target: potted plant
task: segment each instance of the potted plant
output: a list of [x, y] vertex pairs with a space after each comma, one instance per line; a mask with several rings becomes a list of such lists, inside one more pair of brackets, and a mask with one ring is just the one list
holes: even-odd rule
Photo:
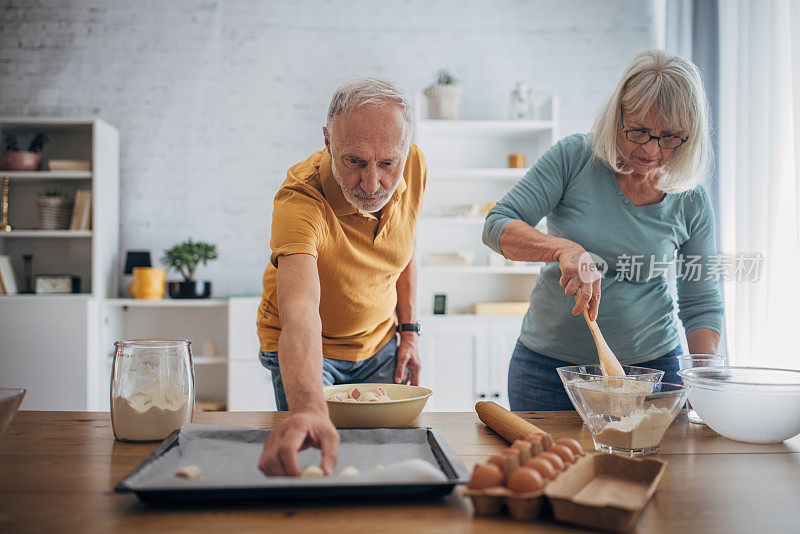
[[209, 261], [217, 259], [216, 245], [204, 242], [194, 242], [190, 239], [164, 251], [164, 255], [161, 259], [163, 264], [174, 269], [183, 276], [184, 281], [168, 281], [168, 288], [170, 297], [178, 299], [183, 298], [207, 298], [211, 296], [211, 281], [195, 282], [194, 277], [195, 271], [201, 262], [205, 265]]
[[40, 192], [37, 201], [37, 228], [43, 230], [64, 230], [69, 228], [71, 217], [72, 200], [60, 191], [56, 189], [50, 189]]
[[34, 171], [38, 169], [41, 163], [44, 144], [48, 142], [49, 138], [43, 132], [39, 132], [29, 143], [27, 150], [20, 150], [16, 134], [7, 134], [5, 138], [5, 151], [0, 154], [0, 167], [2, 170], [17, 171]]
[[458, 84], [458, 80], [450, 73], [447, 70], [443, 69], [438, 72], [437, 82], [425, 89], [424, 94], [426, 95], [428, 103], [428, 115], [430, 119], [458, 119], [458, 110], [462, 89]]

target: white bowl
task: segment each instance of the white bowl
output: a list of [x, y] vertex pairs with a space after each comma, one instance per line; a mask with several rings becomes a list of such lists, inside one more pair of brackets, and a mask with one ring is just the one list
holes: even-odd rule
[[800, 371], [785, 369], [727, 366], [687, 368], [678, 372], [686, 386], [690, 386], [689, 401], [705, 423], [716, 432], [730, 439], [751, 443], [779, 443], [800, 433]]
[[[418, 386], [384, 383], [367, 383], [363, 384], [346, 384], [323, 387], [331, 420], [337, 428], [402, 428], [410, 425], [419, 416], [432, 392], [430, 389]], [[348, 392], [357, 386], [364, 391], [373, 391], [379, 386], [385, 388], [387, 395], [393, 400], [370, 402], [347, 402], [328, 399], [333, 393]]]

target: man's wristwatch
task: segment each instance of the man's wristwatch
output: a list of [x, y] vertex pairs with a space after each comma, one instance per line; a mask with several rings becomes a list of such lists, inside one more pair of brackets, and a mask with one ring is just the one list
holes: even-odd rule
[[421, 333], [421, 327], [420, 323], [403, 323], [398, 325], [397, 330], [399, 332], [416, 332], [419, 336]]

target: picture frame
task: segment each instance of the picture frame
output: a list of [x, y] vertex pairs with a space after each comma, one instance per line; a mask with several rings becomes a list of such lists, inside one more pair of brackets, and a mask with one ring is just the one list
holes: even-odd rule
[[5, 294], [13, 295], [18, 293], [18, 287], [11, 260], [11, 257], [7, 255], [0, 255], [0, 283]]

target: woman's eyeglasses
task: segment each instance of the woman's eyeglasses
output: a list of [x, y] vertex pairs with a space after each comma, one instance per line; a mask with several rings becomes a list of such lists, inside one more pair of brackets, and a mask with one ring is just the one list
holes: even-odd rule
[[622, 107], [621, 105], [622, 130], [628, 140], [634, 143], [642, 145], [649, 143], [653, 139], [657, 140], [659, 147], [667, 149], [674, 149], [678, 147], [688, 140], [688, 135], [685, 139], [679, 136], [670, 135], [664, 136], [653, 136], [646, 131], [641, 129], [625, 129], [624, 124], [624, 117], [622, 117]]

